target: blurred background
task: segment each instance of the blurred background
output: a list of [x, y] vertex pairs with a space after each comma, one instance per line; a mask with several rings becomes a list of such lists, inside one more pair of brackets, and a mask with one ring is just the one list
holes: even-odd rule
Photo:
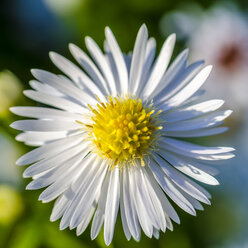
[[248, 117], [248, 0], [238, 0], [218, 2], [213, 0], [188, 1], [178, 0], [118, 0], [0, 0], [0, 161], [0, 248], [64, 248], [105, 247], [102, 234], [94, 241], [90, 241], [89, 228], [78, 238], [73, 230], [59, 231], [59, 222], [51, 223], [49, 219], [53, 203], [45, 204], [38, 202], [39, 191], [25, 191], [25, 186], [30, 181], [21, 177], [23, 169], [15, 165], [15, 160], [22, 154], [32, 149], [15, 141], [16, 132], [9, 128], [9, 124], [18, 118], [8, 111], [9, 107], [15, 105], [36, 105], [32, 101], [23, 97], [22, 89], [30, 88], [28, 82], [32, 79], [30, 69], [39, 68], [59, 73], [48, 57], [48, 51], [55, 51], [71, 59], [67, 43], [72, 42], [85, 49], [84, 37], [89, 34], [99, 45], [103, 44], [105, 26], [109, 25], [116, 36], [121, 48], [126, 53], [133, 49], [136, 34], [141, 24], [146, 23], [151, 36], [155, 37], [159, 50], [167, 35], [173, 32], [177, 33], [177, 43], [173, 57], [186, 47], [190, 48], [190, 62], [204, 58], [207, 64], [214, 64], [214, 69], [205, 87], [207, 91], [205, 98], [221, 98], [226, 100], [226, 107], [235, 111], [226, 123], [230, 128], [228, 133], [209, 138], [199, 139], [194, 141], [207, 145], [221, 145], [236, 147], [236, 158], [217, 168], [220, 172], [217, 177], [221, 185], [217, 187], [206, 187], [212, 193], [212, 206], [205, 206], [205, 211], [197, 211], [197, 217], [192, 217], [175, 207], [181, 219], [181, 225], [174, 224], [174, 232], [161, 233], [160, 240], [146, 238], [144, 234], [139, 243], [132, 240], [127, 242], [123, 233], [120, 219], [118, 219], [111, 247], [206, 248], [248, 248], [248, 242]]

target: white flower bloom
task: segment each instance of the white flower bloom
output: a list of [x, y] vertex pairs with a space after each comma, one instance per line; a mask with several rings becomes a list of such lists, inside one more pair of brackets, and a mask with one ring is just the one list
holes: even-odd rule
[[132, 55], [128, 56], [122, 53], [110, 29], [106, 28], [105, 54], [90, 37], [86, 37], [86, 45], [92, 58], [75, 45], [69, 44], [70, 51], [77, 61], [83, 68], [82, 70], [64, 57], [53, 52], [49, 54], [52, 61], [66, 76], [35, 69], [32, 73], [36, 79], [29, 83], [33, 89], [24, 91], [25, 95], [34, 100], [53, 107], [12, 107], [11, 111], [19, 115], [35, 119], [17, 121], [11, 124], [13, 128], [25, 131], [17, 136], [17, 140], [39, 147], [24, 155], [17, 161], [18, 165], [33, 164], [24, 171], [24, 177], [32, 177], [33, 181], [26, 187], [33, 190], [47, 187], [38, 199], [46, 203], [57, 198], [51, 216], [51, 222], [61, 218], [60, 229], [77, 228], [77, 235], [82, 234], [92, 219], [91, 238], [96, 238], [104, 222], [104, 238], [107, 245], [111, 243], [119, 207], [124, 231], [128, 241], [132, 236], [136, 241], [141, 238], [141, 228], [147, 236], [158, 238], [160, 230], [173, 229], [171, 219], [179, 224], [179, 218], [167, 197], [188, 213], [196, 215], [195, 209], [203, 210], [201, 203], [210, 204], [210, 194], [192, 179], [215, 186], [219, 183], [213, 176], [216, 172], [214, 168], [205, 164], [233, 157], [232, 148], [224, 147], [204, 147], [177, 139], [183, 137], [197, 137], [217, 134], [225, 131], [226, 127], [218, 127], [232, 111], [215, 111], [223, 105], [223, 100], [211, 100], [200, 103], [193, 102], [202, 94], [200, 88], [210, 73], [211, 66], [202, 67], [204, 63], [200, 62], [187, 66], [188, 50], [183, 51], [168, 68], [175, 41], [175, 34], [170, 35], [165, 42], [158, 57], [154, 62], [156, 44], [154, 38], [150, 38], [144, 24], [139, 30]]
[[241, 15], [236, 10], [223, 8], [216, 8], [206, 16], [204, 20], [199, 27], [193, 34], [189, 42], [189, 45], [192, 50], [192, 58], [197, 59], [201, 56], [209, 63], [213, 64], [214, 69], [206, 89], [214, 97], [218, 96], [226, 100], [227, 104], [238, 111], [240, 108], [244, 108], [247, 104], [248, 80], [247, 82], [248, 74], [248, 20]]
[[248, 98], [247, 99], [248, 85], [248, 30], [248, 19], [239, 12], [236, 8], [232, 6], [218, 6], [205, 12], [201, 15], [196, 16], [195, 12], [190, 15], [185, 14], [184, 18], [181, 18], [181, 23], [177, 23], [179, 27], [183, 21], [185, 27], [188, 19], [192, 21], [188, 25], [195, 21], [194, 28], [188, 34], [188, 43], [191, 53], [191, 60], [197, 60], [203, 57], [206, 62], [212, 64], [214, 68], [209, 79], [209, 83], [205, 85], [208, 97], [220, 97], [225, 100], [227, 105], [232, 107], [237, 117], [241, 117], [242, 111], [247, 108]]

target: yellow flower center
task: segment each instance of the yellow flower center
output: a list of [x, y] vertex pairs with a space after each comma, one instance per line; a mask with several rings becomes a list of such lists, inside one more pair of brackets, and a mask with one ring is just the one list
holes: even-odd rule
[[97, 148], [97, 151], [99, 155], [112, 161], [112, 166], [118, 165], [121, 166], [126, 162], [130, 164], [136, 164], [137, 159], [140, 159], [142, 165], [144, 165], [143, 156], [148, 153], [150, 147], [151, 149], [156, 136], [156, 130], [163, 128], [157, 125], [158, 121], [157, 115], [161, 112], [159, 111], [154, 115], [155, 110], [151, 106], [145, 107], [142, 105], [142, 101], [130, 98], [115, 98], [109, 97], [108, 102], [104, 103], [100, 101], [95, 109], [90, 106], [92, 113], [91, 120], [92, 118], [93, 124], [91, 125], [87, 125], [90, 130], [89, 134], [92, 138], [93, 142]]

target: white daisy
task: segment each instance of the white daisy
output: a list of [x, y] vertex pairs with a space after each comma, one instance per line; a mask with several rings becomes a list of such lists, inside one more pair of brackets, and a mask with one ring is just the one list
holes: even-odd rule
[[247, 80], [248, 74], [248, 19], [244, 17], [236, 10], [232, 8], [222, 8], [218, 7], [213, 9], [208, 13], [190, 38], [189, 43], [192, 53], [192, 58], [197, 59], [201, 56], [203, 56], [207, 63], [211, 63], [215, 68], [209, 79], [209, 84], [207, 84], [205, 89], [207, 90], [210, 96], [214, 97], [218, 96], [223, 98], [229, 106], [231, 106], [237, 113], [241, 114], [240, 110], [247, 107], [247, 98], [248, 84]]
[[215, 67], [209, 78], [209, 82], [205, 87], [208, 97], [220, 97], [225, 100], [227, 105], [232, 107], [237, 118], [243, 117], [243, 110], [247, 109], [248, 97], [247, 99], [248, 84], [247, 80], [248, 76], [248, 21], [247, 17], [242, 15], [233, 5], [229, 5], [225, 6], [221, 5], [212, 8], [206, 11], [177, 12], [168, 17], [166, 15], [164, 21], [170, 19], [170, 23], [174, 23], [174, 27], [178, 26], [178, 34], [186, 38], [191, 52], [191, 60], [197, 60], [201, 58], [205, 58], [206, 62], [211, 64]]
[[156, 44], [153, 38], [148, 39], [148, 33], [144, 24], [138, 32], [132, 55], [126, 55], [122, 53], [111, 30], [106, 28], [106, 41], [104, 45], [105, 54], [90, 37], [86, 37], [86, 45], [92, 59], [79, 48], [71, 43], [69, 47], [72, 54], [83, 69], [82, 70], [65, 58], [53, 52], [50, 53], [51, 60], [66, 76], [35, 69], [32, 73], [36, 79], [29, 83], [33, 89], [24, 91], [25, 95], [34, 100], [53, 107], [12, 107], [11, 111], [19, 115], [35, 119], [17, 121], [11, 124], [13, 128], [25, 131], [17, 136], [17, 140], [39, 147], [24, 155], [17, 161], [18, 165], [33, 164], [24, 171], [24, 177], [32, 177], [33, 181], [26, 187], [33, 190], [47, 187], [38, 198], [45, 203], [56, 199], [51, 218], [51, 222], [61, 218], [60, 229], [76, 228], [79, 236], [91, 222], [91, 239], [96, 238], [104, 222], [104, 238], [107, 245], [111, 243], [119, 207], [124, 231], [127, 239], [133, 238], [138, 241], [141, 236], [141, 228], [148, 237], [159, 237], [159, 230], [173, 229], [171, 219], [179, 224], [179, 218], [167, 197], [188, 213], [196, 215], [195, 209], [204, 209], [200, 203], [210, 204], [210, 194], [190, 178], [208, 184], [215, 185], [219, 182], [213, 177], [215, 169], [205, 164], [231, 158], [233, 149], [226, 147], [204, 147], [180, 140], [181, 137], [197, 137], [217, 134], [225, 131], [226, 127], [218, 127], [231, 112], [230, 110], [214, 112], [223, 104], [223, 100], [212, 100], [200, 103], [192, 103], [203, 93], [199, 90], [211, 71], [211, 66], [202, 67], [203, 63], [199, 61], [187, 67], [187, 50], [183, 51], [168, 68], [175, 41], [175, 34], [170, 35], [165, 42], [158, 57], [154, 62]]

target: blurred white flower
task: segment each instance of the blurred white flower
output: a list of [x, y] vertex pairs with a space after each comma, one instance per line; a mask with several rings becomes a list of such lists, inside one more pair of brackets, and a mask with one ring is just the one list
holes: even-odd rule
[[166, 16], [161, 23], [162, 30], [165, 19], [176, 26], [177, 32], [181, 34], [181, 36], [186, 37], [191, 53], [190, 59], [192, 61], [204, 58], [206, 62], [212, 64], [214, 68], [209, 78], [209, 83], [204, 86], [207, 91], [206, 97], [220, 97], [226, 101], [226, 104], [234, 110], [234, 114], [241, 114], [243, 109], [248, 103], [248, 99], [247, 95], [248, 89], [248, 19], [240, 13], [237, 9], [231, 5], [229, 6], [219, 6], [202, 13], [201, 14], [198, 7], [198, 12], [191, 12], [187, 11], [183, 12], [177, 12], [172, 15]]
[[156, 50], [156, 43], [153, 38], [149, 38], [146, 26], [142, 25], [138, 33], [132, 56], [123, 54], [112, 32], [108, 27], [105, 31], [106, 39], [103, 53], [96, 43], [90, 38], [86, 37], [86, 44], [91, 58], [77, 46], [70, 44], [70, 51], [83, 70], [62, 56], [55, 53], [49, 53], [55, 65], [64, 72], [67, 76], [57, 75], [41, 70], [31, 70], [36, 79], [30, 83], [33, 90], [24, 91], [25, 95], [32, 99], [56, 108], [40, 107], [14, 107], [10, 110], [20, 116], [30, 117], [35, 119], [17, 121], [11, 124], [13, 128], [24, 131], [16, 139], [30, 145], [40, 146], [20, 158], [16, 164], [23, 165], [33, 164], [24, 171], [24, 177], [32, 177], [33, 181], [26, 187], [33, 190], [47, 187], [38, 198], [44, 202], [48, 202], [57, 198], [51, 217], [52, 222], [62, 217], [59, 228], [77, 228], [78, 235], [85, 231], [92, 218], [91, 235], [93, 239], [98, 235], [104, 222], [104, 238], [107, 245], [111, 243], [119, 207], [124, 231], [127, 239], [133, 238], [139, 241], [142, 229], [148, 237], [159, 237], [159, 230], [173, 229], [171, 220], [179, 223], [179, 217], [168, 200], [167, 196], [186, 212], [195, 216], [196, 209], [203, 210], [201, 203], [210, 204], [210, 194], [193, 180], [216, 186], [218, 182], [213, 176], [216, 172], [210, 164], [233, 157], [231, 147], [205, 147], [183, 141], [177, 138], [207, 136], [217, 134], [227, 130], [221, 126], [223, 121], [232, 111], [217, 111], [223, 104], [223, 100], [211, 100], [199, 103], [194, 102], [203, 93], [200, 89], [211, 71], [211, 66], [202, 67], [202, 61], [187, 66], [188, 49], [180, 53], [173, 63], [168, 67], [175, 43], [175, 35], [170, 35], [165, 41], [158, 58], [154, 61]]
[[215, 97], [218, 96], [225, 99], [227, 104], [232, 107], [235, 111], [239, 111], [241, 107], [245, 107], [248, 102], [247, 92], [248, 94], [248, 22], [243, 16], [233, 9], [225, 9], [217, 8], [205, 16], [205, 17], [199, 26], [192, 35], [189, 41], [189, 46], [191, 50], [192, 59], [197, 59], [203, 56], [207, 63], [210, 63], [214, 65], [214, 69], [209, 79], [209, 83], [205, 87], [208, 93]]

